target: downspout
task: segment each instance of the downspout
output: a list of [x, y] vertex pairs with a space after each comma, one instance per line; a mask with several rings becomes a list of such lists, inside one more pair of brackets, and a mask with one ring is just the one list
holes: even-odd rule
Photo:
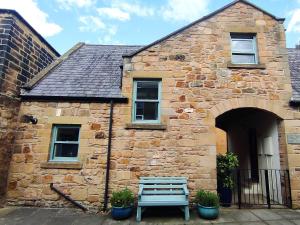
[[113, 110], [114, 102], [112, 99], [110, 102], [110, 110], [109, 127], [108, 142], [107, 151], [107, 155], [106, 172], [105, 187], [104, 200], [104, 204], [103, 211], [106, 211], [107, 209], [108, 201], [108, 197], [109, 181], [110, 163], [111, 149], [112, 133], [113, 115]]

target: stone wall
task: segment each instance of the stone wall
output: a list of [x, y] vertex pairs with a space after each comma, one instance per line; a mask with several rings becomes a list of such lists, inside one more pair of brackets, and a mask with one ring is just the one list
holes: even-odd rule
[[[59, 197], [57, 194], [50, 189], [50, 183], [54, 183], [54, 186], [89, 208], [95, 210], [99, 209], [103, 202], [105, 173], [109, 116], [109, 104], [57, 103], [53, 102], [45, 103], [28, 102], [21, 105], [19, 121], [20, 125], [16, 133], [16, 137], [14, 153], [12, 158], [11, 167], [9, 178], [7, 199], [9, 204], [16, 205], [25, 205], [66, 207], [67, 202]], [[74, 124], [81, 125], [80, 136], [79, 158], [82, 164], [64, 168], [65, 164], [61, 163], [56, 164], [60, 169], [54, 168], [52, 164], [48, 164], [51, 134], [53, 124]], [[22, 122], [22, 115], [29, 113], [37, 118], [39, 123], [35, 125]], [[117, 131], [113, 131], [115, 137]], [[115, 168], [114, 163], [111, 168]]]
[[[298, 157], [292, 158], [296, 152], [292, 154], [291, 146], [285, 144], [286, 134], [297, 123], [294, 119], [299, 117], [299, 112], [293, 110], [288, 106], [291, 95], [291, 88], [285, 38], [284, 27], [282, 23], [244, 3], [239, 2], [226, 10], [175, 35], [139, 53], [133, 57], [125, 59], [122, 86], [123, 95], [129, 98], [129, 104], [116, 104], [114, 111], [110, 188], [109, 192], [128, 186], [137, 193], [139, 176], [183, 176], [188, 178], [188, 186], [193, 197], [197, 188], [216, 190], [216, 151], [215, 118], [225, 112], [236, 108], [251, 107], [272, 112], [283, 120], [280, 131], [280, 139], [281, 152], [288, 148], [288, 161], [291, 172], [294, 205], [298, 206], [300, 202], [299, 174], [296, 169], [299, 164]], [[38, 125], [21, 124], [16, 139], [16, 149], [13, 157], [9, 179], [8, 200], [10, 204], [22, 204], [60, 206], [66, 204], [50, 191], [48, 183], [52, 182], [74, 199], [91, 208], [96, 208], [102, 205], [106, 160], [107, 128], [109, 113], [107, 104], [51, 103], [23, 102], [19, 115], [30, 113], [39, 119]], [[158, 125], [156, 129], [146, 125], [137, 129], [131, 124], [132, 98], [132, 86], [134, 78], [158, 78], [162, 80], [161, 123], [167, 128]], [[80, 154], [82, 169], [48, 169], [44, 166], [48, 159], [52, 124], [69, 123], [81, 124], [83, 134], [80, 138]], [[254, 67], [232, 68], [230, 64], [230, 32], [239, 32], [256, 33], [260, 66]]]
[[[122, 138], [125, 146], [131, 144], [133, 150], [128, 167], [124, 164], [117, 163], [116, 171], [129, 167], [134, 167], [141, 176], [148, 175], [182, 175], [188, 177], [192, 196], [196, 187], [215, 191], [216, 179], [215, 157], [216, 153], [215, 118], [225, 112], [240, 107], [252, 107], [272, 112], [285, 120], [291, 120], [295, 115], [289, 105], [291, 94], [291, 88], [287, 52], [285, 46], [285, 35], [283, 23], [278, 21], [246, 4], [240, 2], [208, 19], [180, 32], [124, 61], [123, 92], [130, 100], [123, 110], [128, 112], [120, 121], [125, 121], [121, 126], [131, 122], [132, 94], [132, 84], [134, 78], [162, 78], [162, 103], [161, 107], [162, 123], [168, 126], [166, 131], [150, 131], [132, 130], [132, 136]], [[259, 65], [254, 67], [241, 66], [236, 68], [231, 65], [231, 51], [230, 32], [237, 33], [256, 33]], [[295, 198], [298, 187], [293, 186], [294, 191], [293, 195], [294, 205], [299, 204], [299, 198]], [[136, 180], [132, 172], [128, 176], [132, 183]], [[284, 152], [284, 143], [282, 139], [280, 152]], [[118, 179], [110, 181], [113, 185], [118, 183]], [[298, 179], [297, 176], [292, 175], [292, 179]]]
[[20, 101], [18, 97], [20, 86], [25, 83], [54, 60], [57, 56], [57, 54], [50, 45], [43, 40], [33, 29], [29, 27], [27, 23], [15, 12], [9, 12], [4, 10], [0, 12], [0, 144], [1, 142], [0, 149], [0, 202], [6, 191], [8, 169], [13, 147], [13, 142], [15, 137], [14, 132], [17, 126], [17, 116], [19, 111]]

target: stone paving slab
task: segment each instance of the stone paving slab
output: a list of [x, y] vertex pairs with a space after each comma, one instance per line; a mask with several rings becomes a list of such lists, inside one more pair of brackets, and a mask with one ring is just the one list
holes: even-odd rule
[[77, 209], [66, 209], [32, 208], [21, 207], [19, 208], [4, 208], [0, 209], [0, 225], [139, 225], [184, 225], [182, 224], [193, 225], [199, 224], [210, 225], [300, 225], [300, 213], [298, 210], [282, 209], [249, 209], [251, 210], [244, 209], [240, 210], [236, 209], [222, 209], [219, 218], [211, 221], [200, 219], [195, 210], [191, 210], [191, 218], [189, 222], [184, 221], [183, 214], [180, 210], [174, 209], [170, 210], [161, 208], [148, 210], [143, 214], [142, 222], [138, 223], [135, 220], [135, 215], [126, 220], [118, 221], [112, 220], [109, 215], [92, 214], [84, 213]]

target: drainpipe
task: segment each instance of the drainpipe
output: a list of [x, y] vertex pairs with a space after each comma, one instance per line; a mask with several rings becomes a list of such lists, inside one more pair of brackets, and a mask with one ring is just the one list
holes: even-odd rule
[[103, 211], [106, 211], [107, 209], [108, 201], [108, 197], [109, 181], [110, 163], [111, 149], [112, 133], [113, 115], [113, 109], [114, 103], [112, 99], [110, 102], [110, 110], [109, 127], [108, 141], [107, 152], [107, 159], [106, 172], [105, 187], [104, 200], [104, 204]]

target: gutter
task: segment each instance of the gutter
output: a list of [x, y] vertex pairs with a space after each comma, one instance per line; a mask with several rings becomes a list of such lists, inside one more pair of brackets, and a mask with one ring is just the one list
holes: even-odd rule
[[110, 164], [111, 151], [112, 133], [113, 115], [113, 110], [114, 102], [112, 99], [110, 102], [110, 110], [109, 127], [108, 145], [107, 148], [107, 157], [106, 170], [105, 187], [104, 198], [104, 202], [103, 211], [105, 211], [107, 210], [108, 202], [108, 198], [109, 182]]
[[38, 102], [36, 101], [43, 102], [55, 101], [64, 102], [89, 102], [108, 103], [112, 101], [119, 103], [128, 103], [128, 98], [124, 97], [98, 97], [78, 96], [42, 96], [24, 95], [20, 95], [22, 101], [33, 101]]

